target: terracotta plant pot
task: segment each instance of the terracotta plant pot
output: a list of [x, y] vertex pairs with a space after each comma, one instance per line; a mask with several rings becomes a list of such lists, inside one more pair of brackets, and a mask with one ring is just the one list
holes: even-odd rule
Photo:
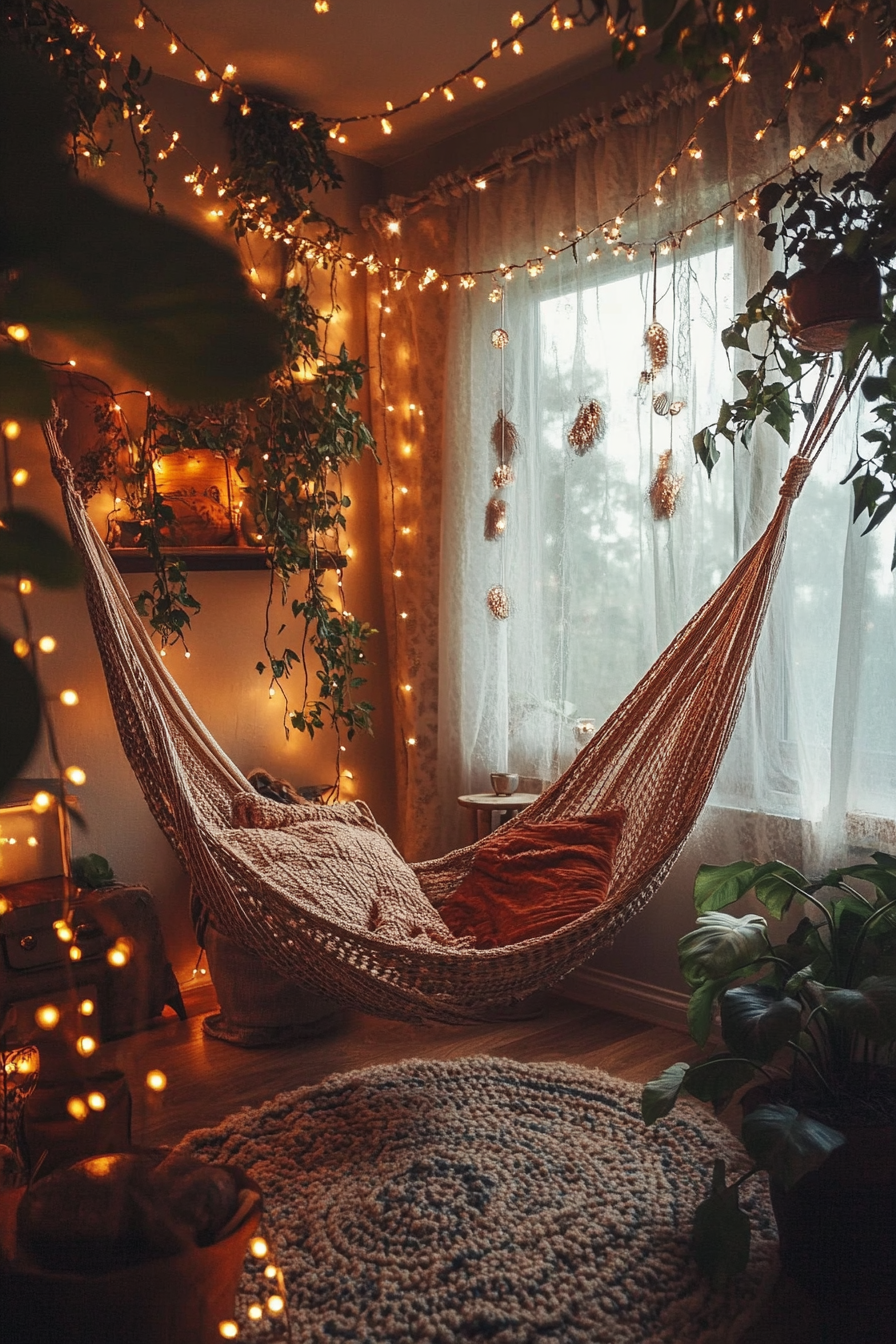
[[[194, 1246], [174, 1257], [148, 1261], [112, 1272], [94, 1275], [50, 1272], [0, 1260], [0, 1317], [4, 1338], [19, 1344], [45, 1344], [64, 1339], [67, 1344], [220, 1344], [219, 1322], [233, 1318], [235, 1297], [250, 1238], [259, 1225], [262, 1203], [260, 1189], [241, 1172], [231, 1169], [239, 1178], [243, 1196], [237, 1220], [223, 1238], [205, 1247]], [[15, 1251], [7, 1241], [15, 1221], [13, 1207], [24, 1192], [15, 1191], [0, 1198], [7, 1208], [0, 1208], [0, 1234], [6, 1227], [7, 1253]]]
[[793, 277], [785, 300], [794, 340], [806, 350], [828, 353], [844, 349], [851, 328], [856, 322], [871, 323], [880, 321], [882, 316], [881, 286], [880, 275], [874, 262], [870, 260], [856, 262], [841, 253], [830, 260], [820, 271], [803, 270]]

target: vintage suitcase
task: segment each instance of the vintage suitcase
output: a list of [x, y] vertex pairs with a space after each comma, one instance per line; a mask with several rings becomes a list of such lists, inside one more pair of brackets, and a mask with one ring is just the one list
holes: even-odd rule
[[[0, 918], [0, 1021], [13, 1004], [87, 985], [95, 987], [101, 1039], [106, 1040], [139, 1030], [170, 1005], [182, 1019], [186, 1014], [178, 986], [165, 952], [163, 938], [151, 895], [147, 889], [120, 884], [97, 890], [78, 888], [71, 880], [62, 876], [4, 886], [3, 894], [10, 907]], [[119, 939], [126, 939], [130, 954], [125, 966], [112, 966], [106, 954]], [[74, 936], [71, 942], [60, 941], [53, 922], [64, 918], [67, 903], [72, 915], [68, 921]], [[74, 962], [69, 955], [72, 945], [80, 949], [80, 959]]]

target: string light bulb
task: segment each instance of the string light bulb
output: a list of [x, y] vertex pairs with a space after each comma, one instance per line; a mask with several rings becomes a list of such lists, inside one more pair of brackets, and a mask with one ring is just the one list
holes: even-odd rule
[[119, 938], [116, 942], [107, 952], [107, 962], [114, 967], [122, 967], [128, 964], [131, 952], [130, 945], [127, 940]]
[[57, 648], [57, 643], [54, 637], [45, 634], [38, 641], [38, 648], [44, 653], [48, 654], [53, 652]]
[[87, 1104], [89, 1108], [95, 1112], [100, 1112], [104, 1110], [106, 1106], [106, 1097], [102, 1092], [96, 1091], [92, 1091], [87, 1096]]
[[164, 1072], [158, 1069], [155, 1069], [148, 1072], [146, 1076], [146, 1086], [152, 1091], [159, 1093], [165, 1090], [167, 1086], [167, 1077]]
[[14, 419], [7, 419], [0, 424], [0, 428], [5, 437], [10, 440], [14, 440], [18, 439], [21, 433], [21, 425]]
[[48, 1031], [54, 1029], [58, 1024], [60, 1020], [60, 1012], [56, 1005], [50, 1004], [44, 1004], [36, 1010], [34, 1015], [36, 1024], [44, 1030]]
[[30, 595], [33, 591], [33, 583], [29, 578], [24, 578], [18, 581], [18, 592], [23, 595]]
[[6, 331], [7, 335], [13, 340], [20, 343], [28, 340], [30, 335], [30, 330], [26, 325], [19, 323], [7, 324]]
[[[239, 1333], [239, 1327], [236, 1321], [231, 1319], [227, 1319], [220, 1322], [218, 1327], [219, 1333], [223, 1338], [230, 1339], [238, 1337]], [[321, 0], [317, 0], [316, 10]]]
[[254, 1257], [263, 1258], [268, 1255], [268, 1245], [264, 1238], [259, 1236], [252, 1239], [249, 1248]]
[[77, 1121], [82, 1121], [86, 1119], [89, 1113], [89, 1109], [82, 1097], [74, 1096], [68, 1100], [66, 1108], [69, 1115]]
[[97, 1046], [96, 1040], [92, 1036], [84, 1034], [76, 1039], [76, 1048], [79, 1054], [83, 1057], [89, 1057], [95, 1053]]
[[85, 771], [80, 766], [69, 766], [65, 771], [65, 776], [73, 785], [80, 786], [86, 783], [87, 776]]
[[12, 475], [12, 482], [14, 486], [21, 487], [25, 485], [29, 479], [29, 472], [24, 468], [17, 468]]
[[38, 814], [45, 813], [51, 807], [53, 799], [51, 795], [45, 791], [38, 791], [32, 799], [31, 804], [32, 811]]
[[62, 704], [69, 707], [76, 706], [79, 702], [79, 694], [73, 689], [66, 689], [59, 693], [59, 699]]

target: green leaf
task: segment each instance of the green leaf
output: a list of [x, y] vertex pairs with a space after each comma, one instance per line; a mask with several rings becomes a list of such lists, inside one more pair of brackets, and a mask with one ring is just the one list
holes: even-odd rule
[[876, 1044], [886, 1044], [896, 1040], [896, 977], [871, 976], [862, 981], [856, 989], [829, 989], [824, 996], [824, 1007], [840, 1022], [850, 1030], [857, 1031]]
[[789, 865], [776, 863], [765, 867], [770, 870], [755, 883], [755, 896], [776, 918], [781, 919], [788, 910], [794, 898], [804, 899], [800, 893], [794, 890], [794, 886], [805, 887], [807, 878]]
[[9, 344], [0, 347], [0, 419], [42, 419], [48, 417], [51, 411], [51, 392], [49, 380], [42, 365], [18, 345]]
[[709, 427], [695, 434], [692, 441], [696, 457], [703, 465], [707, 472], [707, 476], [711, 476], [713, 469], [720, 459], [720, 453], [716, 445], [715, 437]]
[[755, 1109], [744, 1117], [742, 1125], [742, 1140], [747, 1151], [756, 1163], [788, 1190], [808, 1172], [822, 1166], [832, 1151], [846, 1143], [843, 1134], [783, 1104], [766, 1104]]
[[678, 1062], [665, 1069], [659, 1078], [647, 1083], [642, 1090], [641, 1105], [642, 1117], [648, 1125], [671, 1112], [679, 1095], [683, 1079], [689, 1068], [688, 1063]]
[[761, 1063], [767, 1063], [788, 1040], [799, 1032], [802, 1019], [802, 1009], [798, 1001], [783, 995], [771, 986], [752, 984], [739, 986], [724, 992], [720, 1000], [721, 1026], [725, 1043], [733, 1053]]
[[59, 531], [39, 515], [29, 510], [11, 508], [0, 512], [0, 574], [24, 574], [51, 588], [63, 588], [76, 586], [80, 578], [80, 568], [75, 552]]
[[694, 904], [701, 913], [721, 909], [737, 901], [753, 886], [755, 874], [759, 866], [749, 861], [741, 860], [725, 866], [701, 865], [696, 875], [694, 887]]
[[845, 372], [852, 370], [857, 364], [862, 353], [870, 341], [875, 339], [880, 335], [881, 324], [856, 323], [850, 330], [843, 352], [843, 367]]
[[737, 1185], [727, 1190], [724, 1185], [724, 1162], [719, 1158], [715, 1164], [712, 1193], [695, 1209], [692, 1239], [693, 1254], [700, 1271], [711, 1279], [714, 1289], [721, 1289], [730, 1278], [744, 1272], [749, 1262], [751, 1231], [749, 1217], [739, 1206]]
[[694, 986], [709, 980], [720, 979], [731, 975], [754, 961], [767, 947], [767, 923], [760, 915], [750, 914], [737, 918], [720, 910], [699, 916], [697, 928], [679, 940], [679, 964], [687, 982]]
[[0, 635], [0, 795], [9, 782], [16, 777], [29, 758], [38, 736], [41, 720], [41, 697], [30, 668], [27, 663], [15, 654], [11, 642]]
[[720, 992], [730, 983], [727, 977], [717, 980], [706, 981], [695, 989], [690, 998], [687, 1011], [687, 1017], [689, 1032], [696, 1043], [702, 1046], [706, 1044], [711, 1030], [713, 1005]]
[[88, 854], [75, 857], [72, 861], [72, 875], [79, 886], [92, 888], [96, 889], [112, 885], [115, 881], [115, 875], [107, 859], [95, 853]]
[[737, 1090], [753, 1080], [756, 1070], [753, 1064], [747, 1059], [732, 1058], [729, 1054], [719, 1054], [690, 1068], [682, 1083], [683, 1089], [699, 1100], [712, 1103], [717, 1110], [722, 1110]]

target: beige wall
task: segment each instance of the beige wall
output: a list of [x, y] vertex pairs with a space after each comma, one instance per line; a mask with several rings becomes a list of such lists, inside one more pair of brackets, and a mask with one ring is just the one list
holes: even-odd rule
[[[53, 707], [65, 763], [83, 766], [88, 782], [77, 791], [86, 825], [72, 837], [74, 853], [94, 851], [106, 856], [121, 879], [147, 884], [157, 897], [172, 960], [180, 977], [188, 975], [197, 954], [188, 917], [188, 882], [150, 814], [119, 743], [82, 593], [37, 592], [29, 599], [37, 633], [52, 633], [59, 643], [54, 654], [42, 656], [47, 688], [52, 696], [68, 686], [77, 689], [81, 703], [72, 709]], [[263, 655], [262, 640], [267, 581], [265, 572], [195, 573], [190, 587], [202, 604], [190, 637], [190, 661], [175, 647], [166, 664], [218, 741], [243, 771], [259, 766], [299, 784], [331, 781], [334, 776], [335, 740], [326, 732], [311, 742], [294, 731], [287, 742], [279, 710], [254, 666]], [[394, 824], [394, 775], [388, 662], [382, 635], [371, 641], [369, 683], [363, 692], [377, 707], [375, 735], [349, 743], [341, 763], [355, 775], [342, 796], [363, 796], [388, 828]], [[351, 611], [383, 629], [375, 461], [370, 457], [346, 473], [346, 489], [353, 501], [347, 535], [359, 558], [346, 572], [345, 589]], [[159, 77], [151, 84], [158, 117], [167, 130], [179, 129], [184, 143], [205, 163], [227, 162], [227, 148], [218, 113], [201, 92]], [[29, 426], [15, 445], [15, 464], [28, 468], [32, 478], [16, 495], [18, 504], [40, 510], [64, 527], [61, 505], [39, 430]], [[160, 165], [159, 195], [170, 214], [225, 238], [223, 227], [207, 222], [208, 202], [196, 199], [182, 181], [190, 161], [177, 155]], [[342, 308], [330, 338], [361, 357], [366, 352], [364, 281], [340, 280], [338, 300]], [[350, 159], [341, 162], [346, 188], [326, 197], [326, 208], [354, 229], [360, 202], [376, 194], [371, 168]], [[45, 340], [37, 352], [54, 359], [78, 358], [78, 369], [105, 377], [116, 389], [134, 387], [134, 379], [111, 368], [96, 351], [77, 349], [71, 343]], [[146, 202], [123, 134], [120, 156], [95, 177], [105, 188], [139, 206]], [[38, 776], [49, 773], [47, 754], [41, 746], [23, 773]], [[14, 604], [5, 598], [1, 618], [5, 629], [19, 634]], [[151, 575], [133, 575], [127, 580], [133, 593], [150, 583]], [[142, 396], [127, 398], [126, 409], [137, 418]]]

